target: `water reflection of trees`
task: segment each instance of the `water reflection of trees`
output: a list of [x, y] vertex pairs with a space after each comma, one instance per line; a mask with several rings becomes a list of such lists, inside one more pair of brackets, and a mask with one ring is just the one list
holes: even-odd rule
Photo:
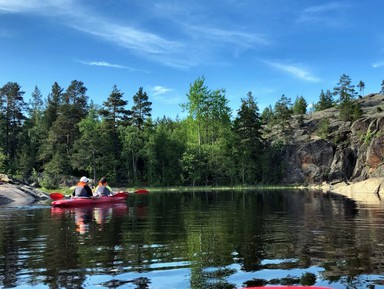
[[[45, 209], [1, 219], [0, 230], [0, 265], [1, 285], [5, 287], [16, 287], [21, 278], [30, 285], [43, 283], [52, 288], [81, 288], [89, 275], [104, 274], [116, 278], [98, 285], [113, 288], [129, 283], [146, 288], [150, 282], [150, 272], [190, 268], [190, 288], [235, 288], [230, 279], [240, 271], [246, 273], [243, 285], [312, 285], [321, 280], [343, 284], [348, 288], [366, 286], [368, 281], [360, 276], [364, 274], [382, 274], [383, 268], [382, 262], [384, 238], [382, 230], [383, 215], [382, 208], [365, 208], [343, 198], [314, 192], [299, 192], [272, 191], [268, 192], [223, 192], [159, 193], [130, 199], [123, 210], [101, 209], [65, 210], [53, 213]], [[260, 274], [269, 270], [282, 272], [278, 278]], [[136, 278], [125, 279], [121, 277], [124, 272], [136, 272]], [[380, 283], [380, 280], [369, 280], [370, 284]], [[20, 277], [24, 271], [28, 271], [27, 277]], [[312, 273], [313, 267], [317, 268], [317, 273]], [[83, 228], [77, 222], [83, 222]]]

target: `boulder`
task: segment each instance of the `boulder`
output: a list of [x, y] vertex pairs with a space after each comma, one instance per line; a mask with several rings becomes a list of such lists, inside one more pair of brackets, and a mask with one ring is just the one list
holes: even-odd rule
[[359, 182], [347, 185], [340, 184], [332, 187], [331, 191], [335, 193], [340, 194], [357, 201], [372, 204], [379, 204], [384, 197], [384, 177], [379, 177], [377, 178], [371, 178], [364, 181]]
[[17, 180], [11, 178], [6, 175], [2, 174], [0, 176], [0, 206], [22, 206], [31, 204], [40, 201], [44, 201], [49, 199], [49, 195], [30, 186], [26, 184], [24, 184]]

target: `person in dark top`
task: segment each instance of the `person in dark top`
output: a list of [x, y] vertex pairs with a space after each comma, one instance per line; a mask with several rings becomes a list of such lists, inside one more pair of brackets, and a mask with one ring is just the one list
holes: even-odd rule
[[110, 196], [114, 194], [112, 190], [107, 184], [107, 179], [104, 177], [102, 177], [99, 182], [98, 185], [95, 190], [94, 196], [100, 197], [101, 196]]
[[82, 177], [81, 177], [79, 182], [76, 187], [73, 193], [73, 196], [76, 197], [91, 197], [93, 196], [92, 191], [88, 184], [90, 180], [86, 177], [84, 176]]

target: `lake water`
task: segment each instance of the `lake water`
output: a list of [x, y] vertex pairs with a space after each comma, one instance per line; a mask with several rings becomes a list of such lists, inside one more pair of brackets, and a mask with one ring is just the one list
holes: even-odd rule
[[384, 205], [363, 205], [336, 195], [312, 192], [275, 190], [271, 191], [166, 192], [143, 195], [131, 195], [125, 204], [97, 208], [65, 209], [51, 208], [49, 203], [19, 208], [0, 208], [0, 288], [166, 288], [236, 288], [266, 285], [313, 285], [337, 288], [384, 288]]

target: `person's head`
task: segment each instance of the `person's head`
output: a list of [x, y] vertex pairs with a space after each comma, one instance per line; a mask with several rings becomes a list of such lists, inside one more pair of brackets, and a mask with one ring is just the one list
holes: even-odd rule
[[107, 181], [106, 177], [102, 177], [99, 182], [102, 184], [106, 184], [107, 182]]
[[80, 178], [80, 182], [85, 183], [85, 184], [89, 182], [89, 179], [86, 177], [84, 176]]

